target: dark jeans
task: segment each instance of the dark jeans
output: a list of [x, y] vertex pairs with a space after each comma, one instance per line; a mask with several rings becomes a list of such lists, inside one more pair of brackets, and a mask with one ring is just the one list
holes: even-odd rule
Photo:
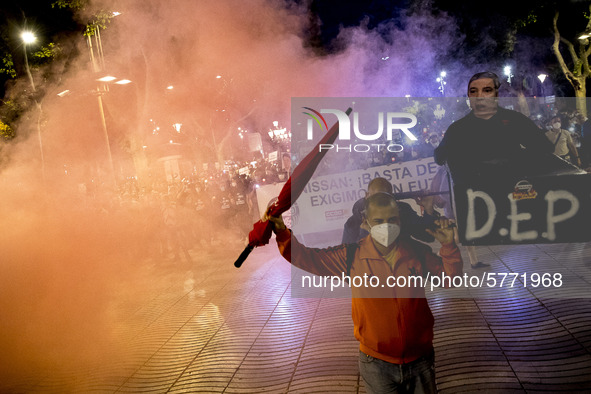
[[437, 393], [435, 378], [434, 357], [433, 353], [406, 364], [393, 364], [370, 356], [360, 351], [359, 358], [359, 366], [360, 372], [366, 384], [368, 394], [397, 393], [419, 394], [426, 393]]

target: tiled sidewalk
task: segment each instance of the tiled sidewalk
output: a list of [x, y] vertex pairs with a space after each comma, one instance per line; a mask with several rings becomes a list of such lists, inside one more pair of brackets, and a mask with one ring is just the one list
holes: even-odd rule
[[[192, 267], [154, 261], [147, 265], [131, 279], [133, 286], [122, 285], [112, 300], [113, 330], [126, 346], [113, 351], [109, 360], [90, 369], [74, 371], [39, 371], [15, 385], [0, 387], [0, 392], [136, 392], [314, 393], [365, 393], [357, 368], [357, 343], [353, 336], [350, 299], [293, 299], [290, 294], [290, 266], [278, 255], [273, 240], [270, 246], [257, 249], [241, 269], [235, 269], [232, 264], [240, 249], [228, 247], [224, 252], [195, 254]], [[429, 300], [436, 320], [435, 338], [438, 387], [442, 393], [481, 392], [491, 393], [528, 392], [591, 392], [591, 299], [455, 299], [436, 297]], [[588, 284], [591, 270], [591, 244], [570, 245], [534, 245], [518, 247], [479, 247], [479, 253], [483, 260], [492, 263], [491, 272], [513, 271], [520, 272], [536, 269], [539, 257], [556, 266], [573, 259], [581, 262], [573, 273]], [[467, 268], [467, 272], [483, 273]]]

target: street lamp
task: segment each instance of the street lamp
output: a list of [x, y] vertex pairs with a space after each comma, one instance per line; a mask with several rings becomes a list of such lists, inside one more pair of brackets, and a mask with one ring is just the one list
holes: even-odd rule
[[[102, 97], [108, 90], [107, 82], [112, 82], [118, 78], [111, 76], [106, 76], [98, 79], [99, 82], [103, 82], [102, 87], [97, 85], [97, 98], [101, 123], [106, 146], [107, 147], [108, 161], [112, 178], [113, 185], [116, 189], [117, 183], [116, 176], [110, 144], [107, 126], [105, 116]], [[105, 63], [101, 37], [100, 32], [100, 27], [96, 24], [92, 24], [91, 34], [86, 35], [90, 58], [93, 70], [96, 74], [105, 70]], [[114, 84], [122, 85], [130, 83], [132, 81], [125, 79], [121, 79]], [[113, 11], [110, 16], [115, 17], [121, 15], [121, 12]], [[97, 55], [95, 57], [95, 46]], [[94, 38], [94, 47], [93, 44], [93, 36]]]
[[36, 37], [32, 32], [26, 31], [21, 33], [21, 37], [23, 40], [25, 44], [27, 44], [32, 43], [36, 41]]
[[435, 81], [439, 83], [439, 88], [438, 88], [442, 95], [443, 96], [445, 96], [445, 87], [446, 83], [444, 79], [446, 77], [446, 73], [445, 71], [441, 71], [440, 76]]
[[541, 84], [541, 92], [543, 97], [545, 96], [544, 87], [544, 82], [547, 77], [547, 75], [542, 73], [538, 75], [538, 79], [540, 80]]
[[30, 69], [28, 61], [27, 49], [27, 45], [30, 44], [34, 43], [36, 41], [36, 37], [32, 32], [28, 31], [25, 31], [21, 33], [21, 39], [23, 40], [24, 46], [23, 44], [24, 50], [25, 68], [30, 81], [31, 86], [34, 93], [36, 91], [35, 86]]
[[[32, 32], [28, 31], [23, 31], [21, 34], [21, 39], [23, 40], [25, 67], [31, 86], [33, 92], [36, 92], [36, 88], [34, 82], [30, 69], [28, 61], [27, 48], [27, 44], [31, 44], [35, 42], [37, 38]], [[43, 180], [45, 183], [45, 172], [44, 157], [42, 140], [40, 122], [37, 122], [37, 127], [41, 158], [42, 174]], [[41, 106], [35, 97], [34, 101], [38, 108], [39, 112], [39, 119], [41, 119]]]
[[509, 67], [508, 65], [504, 67], [504, 75], [507, 76], [507, 81], [510, 85], [511, 83], [511, 78], [514, 76], [511, 71], [512, 71], [510, 65]]

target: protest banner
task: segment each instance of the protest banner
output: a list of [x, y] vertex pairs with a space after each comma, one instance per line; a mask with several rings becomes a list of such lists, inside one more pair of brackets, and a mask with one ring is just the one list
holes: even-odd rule
[[409, 192], [429, 189], [431, 180], [437, 171], [438, 165], [434, 163], [432, 157], [418, 160], [396, 163], [343, 173], [319, 176], [312, 178], [299, 198], [292, 207], [292, 221], [294, 232], [298, 234], [306, 234], [330, 231], [342, 231], [345, 222], [352, 213], [352, 207], [358, 199], [365, 197], [368, 184], [371, 180], [377, 177], [383, 177], [392, 183], [394, 193]]

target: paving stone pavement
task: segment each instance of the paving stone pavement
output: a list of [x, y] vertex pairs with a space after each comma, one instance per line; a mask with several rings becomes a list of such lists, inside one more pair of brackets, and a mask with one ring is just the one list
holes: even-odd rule
[[[113, 293], [110, 306], [113, 332], [125, 345], [111, 351], [105, 361], [79, 369], [42, 369], [8, 386], [0, 384], [0, 392], [39, 392], [178, 393], [185, 392], [236, 393], [365, 393], [365, 388], [357, 367], [358, 344], [353, 336], [350, 299], [300, 299], [291, 297], [291, 269], [272, 245], [256, 249], [242, 268], [237, 269], [231, 264], [241, 249], [234, 245], [215, 252], [192, 253], [194, 264], [149, 261], [127, 282], [120, 282]], [[492, 393], [591, 392], [591, 299], [530, 298], [446, 298], [436, 293], [429, 301], [435, 317], [435, 339], [437, 384], [441, 393]], [[490, 272], [530, 272], [539, 268], [542, 260], [555, 267], [574, 261], [573, 275], [588, 285], [591, 278], [591, 244], [478, 247], [482, 261], [491, 262]], [[466, 272], [481, 275], [483, 269], [473, 270], [465, 263]]]

